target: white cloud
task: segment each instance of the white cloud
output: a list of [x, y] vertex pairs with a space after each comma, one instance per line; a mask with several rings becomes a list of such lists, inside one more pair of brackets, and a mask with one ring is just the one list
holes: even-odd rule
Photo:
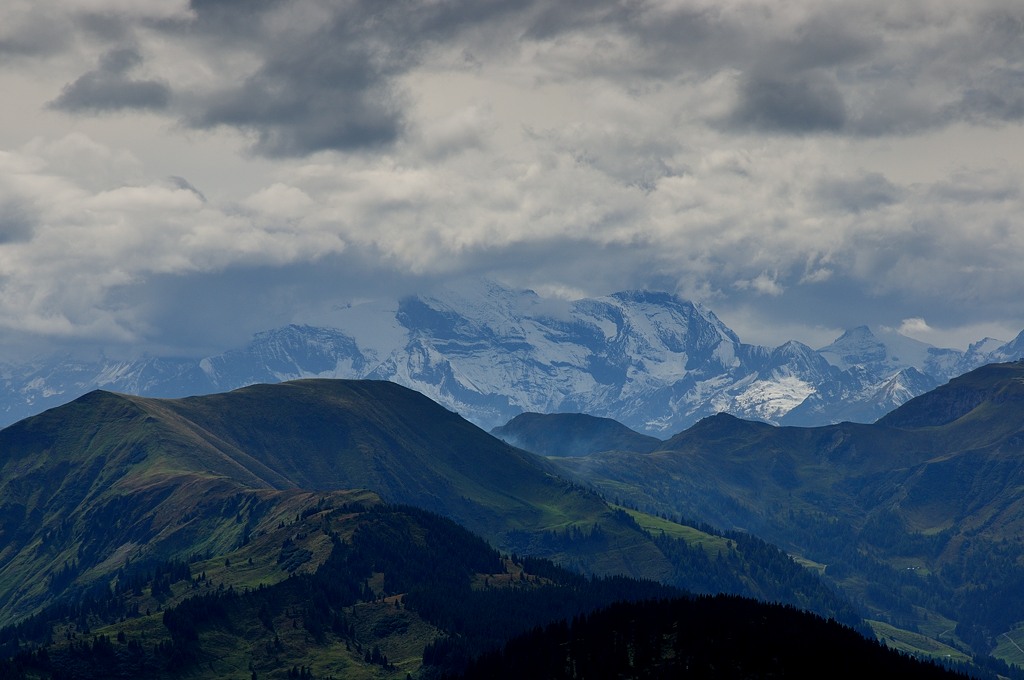
[[144, 285], [150, 277], [220, 271], [239, 264], [279, 266], [343, 251], [346, 244], [332, 229], [291, 225], [279, 219], [286, 198], [291, 200], [293, 214], [303, 194], [274, 185], [252, 199], [252, 211], [244, 215], [228, 206], [210, 206], [191, 186], [160, 180], [97, 189], [76, 184], [73, 179], [49, 171], [55, 158], [86, 167], [96, 158], [125, 158], [123, 154], [76, 134], [72, 139], [50, 144], [34, 144], [21, 154], [0, 154], [0, 185], [6, 197], [32, 207], [33, 216], [26, 237], [0, 246], [0, 324], [6, 328], [47, 334], [95, 336], [100, 333], [119, 340], [132, 336], [132, 311], [110, 308], [110, 293], [123, 286]]
[[[1024, 16], [1013, 2], [952, 3], [688, 2], [592, 3], [586, 7], [539, 3], [413, 3], [400, 12], [371, 2], [256, 4], [243, 16], [215, 3], [78, 0], [72, 3], [7, 3], [0, 15], [0, 83], [20, 93], [0, 114], [0, 324], [13, 329], [119, 338], [175, 334], [172, 328], [144, 325], [139, 307], [165, 305], [167, 280], [228, 277], [245, 268], [252, 295], [274, 300], [323, 295], [326, 262], [337, 256], [360, 262], [383, 281], [471, 274], [497, 274], [516, 284], [571, 296], [634, 287], [666, 287], [719, 308], [744, 310], [744, 324], [773, 323], [818, 337], [840, 326], [928, 318], [931, 332], [1024, 323], [1018, 283], [1024, 275], [1024, 165], [1012, 152], [1024, 137], [1024, 108], [1015, 96], [1024, 77], [1024, 48], [1012, 30]], [[74, 83], [85, 83], [64, 114], [45, 108]], [[94, 106], [105, 87], [120, 96], [117, 110]], [[38, 40], [31, 46], [11, 26]], [[272, 275], [288, 269], [287, 285]]]
[[777, 278], [777, 274], [771, 274], [763, 272], [751, 280], [740, 280], [735, 283], [735, 287], [742, 290], [752, 290], [760, 295], [779, 296], [785, 291], [779, 283]]
[[898, 332], [913, 337], [919, 335], [931, 333], [932, 329], [927, 323], [924, 318], [918, 317], [909, 318], [903, 319], [898, 329]]

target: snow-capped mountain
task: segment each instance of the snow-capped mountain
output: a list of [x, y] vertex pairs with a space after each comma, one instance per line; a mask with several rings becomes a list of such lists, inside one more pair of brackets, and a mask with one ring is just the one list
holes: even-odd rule
[[[831, 364], [843, 370], [858, 368], [876, 374], [893, 373], [905, 368], [914, 368], [926, 374], [950, 376], [957, 374], [957, 368], [965, 353], [955, 350], [938, 348], [902, 335], [890, 328], [873, 331], [864, 325], [847, 331], [831, 344], [820, 349], [819, 353]], [[981, 355], [984, 341], [978, 345]], [[988, 339], [991, 343], [1003, 344]]]
[[775, 348], [745, 344], [707, 308], [666, 293], [633, 291], [571, 302], [542, 298], [533, 292], [513, 290], [491, 281], [474, 281], [434, 295], [411, 296], [397, 301], [349, 306], [339, 311], [333, 328], [291, 325], [257, 334], [247, 346], [204, 358], [77, 361], [60, 357], [22, 365], [0, 365], [2, 423], [9, 423], [97, 388], [154, 396], [179, 396], [229, 390], [249, 384], [310, 377], [387, 379], [416, 389], [489, 430], [522, 412], [581, 412], [613, 418], [637, 430], [664, 437], [679, 431], [701, 418], [721, 411], [778, 424], [813, 425], [846, 420], [871, 422], [907, 400], [981, 364], [1024, 357], [1024, 332], [1009, 344], [985, 338], [964, 352], [932, 347], [889, 330], [851, 329], [827, 347], [816, 350], [794, 340]]

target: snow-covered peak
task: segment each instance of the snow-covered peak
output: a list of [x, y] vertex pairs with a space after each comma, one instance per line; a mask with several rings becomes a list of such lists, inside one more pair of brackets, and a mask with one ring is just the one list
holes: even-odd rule
[[908, 367], [896, 373], [882, 385], [878, 392], [879, 396], [877, 400], [884, 410], [888, 411], [899, 406], [913, 398], [937, 386], [937, 381], [933, 378], [912, 367]]
[[805, 344], [798, 341], [790, 340], [772, 350], [772, 354], [778, 356], [808, 358], [812, 357], [821, 358], [817, 351]]
[[485, 322], [489, 319], [506, 318], [522, 306], [521, 300], [531, 301], [539, 298], [534, 291], [513, 289], [490, 279], [478, 278], [469, 278], [456, 281], [444, 286], [430, 294], [416, 296], [431, 307], [457, 312], [462, 316]]
[[396, 319], [410, 331], [450, 339], [457, 336], [467, 339], [477, 336], [483, 338], [520, 338], [524, 336], [523, 323], [542, 307], [540, 299], [533, 291], [513, 289], [488, 279], [461, 279], [432, 293], [406, 297], [400, 301]]
[[1024, 330], [1011, 341], [993, 351], [989, 356], [989, 361], [992, 362], [998, 361], [999, 362], [1013, 361], [1024, 357]]
[[913, 367], [922, 371], [927, 370], [929, 364], [935, 360], [935, 349], [932, 345], [907, 337], [892, 329], [882, 328], [873, 330], [866, 326], [859, 326], [845, 332], [833, 343], [820, 349], [819, 353], [831, 364], [845, 371], [855, 366], [870, 367], [874, 370], [883, 370], [888, 367], [894, 371], [904, 367]]
[[790, 373], [796, 373], [817, 378], [828, 374], [830, 364], [823, 358], [821, 354], [805, 344], [795, 341], [788, 341], [771, 351], [767, 358], [767, 362], [762, 372], [766, 370], [775, 372], [781, 369]]
[[1008, 344], [1004, 341], [989, 337], [970, 344], [967, 351], [967, 355], [987, 355], [995, 352]]
[[885, 345], [879, 341], [867, 326], [859, 326], [847, 330], [830, 345], [821, 348], [817, 351], [832, 365], [844, 370], [848, 369], [852, 366], [869, 362], [873, 363], [883, 361], [886, 355]]

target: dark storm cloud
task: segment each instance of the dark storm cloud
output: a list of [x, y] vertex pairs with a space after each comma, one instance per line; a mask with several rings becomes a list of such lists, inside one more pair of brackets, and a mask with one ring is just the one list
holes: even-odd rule
[[807, 19], [793, 27], [766, 25], [761, 33], [747, 33], [748, 45], [725, 53], [718, 66], [735, 68], [742, 74], [737, 85], [737, 103], [724, 122], [727, 127], [760, 132], [794, 134], [827, 132], [855, 136], [907, 135], [963, 122], [992, 124], [1024, 120], [1024, 11], [972, 12], [956, 20], [924, 5], [888, 15], [866, 6], [816, 7]]
[[123, 48], [110, 51], [102, 57], [98, 68], [83, 75], [65, 87], [57, 98], [50, 103], [53, 108], [69, 112], [89, 111], [94, 112], [106, 112], [127, 109], [165, 109], [170, 99], [170, 89], [166, 84], [153, 80], [138, 80], [130, 77], [130, 72], [142, 63], [142, 57], [133, 48]]
[[740, 101], [730, 117], [730, 123], [737, 127], [770, 132], [800, 133], [807, 132], [840, 132], [845, 125], [847, 117], [842, 94], [828, 75], [818, 72], [796, 74], [774, 75], [752, 74], [745, 78], [740, 88]]
[[634, 26], [640, 18], [641, 4], [622, 4], [611, 2], [596, 2], [585, 0], [567, 0], [562, 2], [541, 4], [539, 11], [529, 22], [525, 31], [526, 36], [537, 39], [548, 39], [569, 31], [590, 29], [598, 25]]
[[[577, 281], [586, 282], [586, 295], [601, 295], [632, 286], [638, 272], [643, 271], [645, 284], [656, 280], [669, 290], [675, 284], [671, 276], [659, 276], [656, 264], [651, 261], [651, 254], [642, 248], [604, 246], [585, 239], [566, 235], [550, 238], [542, 242], [528, 241], [514, 243], [498, 248], [481, 248], [459, 273], [460, 276], [494, 277], [526, 288], [552, 282]], [[529, 263], [530, 274], [524, 275], [524, 263]], [[597, 261], [603, 262], [601, 267], [592, 266]], [[609, 253], [614, 251], [616, 257], [609, 257]]]
[[878, 173], [870, 173], [856, 179], [823, 179], [813, 191], [821, 204], [828, 209], [856, 213], [895, 203], [902, 198], [903, 192], [882, 175]]
[[[626, 89], [643, 85], [646, 79], [661, 82], [728, 71], [738, 73], [734, 108], [722, 119], [708, 121], [720, 128], [784, 134], [833, 133], [867, 136], [912, 134], [958, 121], [991, 122], [1024, 120], [1024, 13], [1014, 8], [970, 13], [965, 21], [954, 21], [926, 5], [890, 12], [869, 3], [854, 6], [812, 5], [794, 9], [783, 6], [663, 6], [656, 3], [571, 0], [552, 4], [535, 0], [380, 3], [369, 0], [311, 5], [279, 0], [191, 0], [192, 19], [136, 20], [136, 24], [191, 43], [199, 53], [223, 56], [228, 45], [255, 58], [256, 68], [203, 94], [175, 88], [177, 115], [189, 126], [202, 129], [230, 126], [252, 134], [254, 151], [265, 156], [302, 156], [322, 150], [378, 149], [399, 139], [407, 128], [409, 104], [399, 78], [428, 59], [431, 48], [463, 43], [476, 58], [490, 49], [516, 48], [527, 42], [553, 42], [566, 35], [618, 37], [628, 42], [616, 59], [603, 59], [600, 51], [559, 75], [568, 79], [607, 77]], [[122, 109], [165, 109], [176, 83], [137, 79], [103, 65], [68, 85], [52, 105], [66, 111], [101, 112]], [[78, 30], [123, 41], [130, 20], [112, 11], [77, 14]], [[0, 38], [0, 53], [59, 44], [44, 21], [27, 23], [42, 39]], [[324, 14], [317, 28], [295, 28], [291, 20], [306, 11]]]
[[[1018, 141], [1024, 114], [1024, 6], [987, 12], [987, 4], [725, 0], [713, 2], [485, 0], [195, 0], [185, 3], [65, 2], [62, 12], [22, 9], [17, 22], [0, 21], [0, 53], [27, 95], [73, 115], [121, 112], [116, 125], [83, 125], [65, 140], [27, 105], [11, 121], [41, 140], [0, 155], [26, 204], [0, 205], [0, 242], [31, 241], [0, 249], [23, 300], [0, 301], [0, 321], [31, 332], [209, 347], [236, 345], [254, 331], [288, 322], [303, 305], [326, 305], [345, 295], [387, 296], [386, 287], [416, 289], [453, 275], [490, 275], [519, 286], [592, 295], [633, 287], [670, 288], [712, 306], [766, 310], [761, 323], [896, 324], [923, 315], [930, 324], [1019, 315], [1021, 170], [1009, 143], [1003, 168], [999, 135]], [[237, 157], [240, 130], [259, 160]], [[128, 115], [157, 110], [166, 120]], [[962, 166], [973, 181], [948, 175]], [[315, 163], [293, 161], [323, 151]]]
[[571, 2], [550, 4], [524, 21], [524, 37], [553, 41], [563, 34], [593, 35], [601, 30], [629, 38], [632, 49], [615, 62], [591, 61], [589, 74], [617, 78], [624, 84], [638, 76], [663, 81], [682, 76], [706, 77], [713, 72], [735, 71], [738, 75], [735, 106], [723, 120], [710, 121], [727, 129], [784, 134], [834, 133], [852, 136], [910, 135], [960, 122], [994, 124], [1024, 120], [1024, 8], [997, 3], [967, 12], [925, 4], [903, 7], [881, 3], [788, 5], [782, 4], [667, 8], [651, 3], [601, 3]]
[[278, 2], [240, 3], [227, 0], [192, 2], [198, 13], [199, 30], [232, 30], [237, 37], [238, 25], [221, 24], [238, 7], [244, 7], [243, 29], [254, 32], [250, 38], [268, 46], [258, 69], [239, 84], [200, 100], [197, 107], [186, 116], [189, 125], [198, 128], [229, 126], [251, 131], [256, 137], [254, 152], [271, 157], [300, 156], [323, 150], [354, 150], [376, 148], [393, 142], [403, 133], [405, 100], [395, 78], [414, 66], [427, 46], [441, 42], [468, 26], [484, 24], [499, 16], [516, 10], [521, 3], [503, 2], [398, 3], [358, 2], [335, 8], [333, 17], [312, 33], [267, 33], [263, 22], [256, 20], [260, 12], [283, 11]]
[[973, 50], [966, 51], [965, 58], [977, 61], [983, 68], [973, 69], [963, 77], [963, 95], [953, 111], [965, 118], [986, 120], [1019, 121], [1024, 118], [1024, 7], [1018, 3], [1011, 7], [1004, 7], [982, 13], [975, 25], [976, 35], [972, 44]]
[[211, 97], [200, 112], [189, 120], [192, 126], [201, 128], [225, 125], [251, 130], [257, 135], [256, 152], [269, 156], [299, 156], [327, 149], [341, 150], [374, 147], [396, 140], [402, 125], [402, 114], [398, 94], [389, 82], [383, 68], [367, 52], [341, 44], [334, 44], [330, 35], [323, 35], [296, 51], [277, 56], [238, 88]]
[[981, 82], [975, 83], [967, 88], [957, 105], [951, 107], [951, 117], [959, 119], [976, 119], [982, 121], [1006, 121], [1010, 122], [1024, 120], [1024, 68], [1018, 69], [1002, 68], [985, 74]]
[[58, 28], [40, 23], [32, 25], [7, 37], [0, 38], [0, 56], [7, 57], [36, 57], [49, 55], [59, 52], [68, 38], [68, 34], [59, 30]]
[[976, 203], [1004, 202], [1019, 199], [1021, 195], [1021, 188], [1000, 183], [990, 187], [985, 183], [984, 178], [969, 178], [959, 177], [952, 180], [939, 183], [931, 187], [929, 191], [929, 198], [965, 205]]
[[255, 16], [271, 7], [284, 4], [284, 0], [190, 0], [189, 6], [197, 15], [209, 20], [222, 20], [230, 22]]
[[[397, 141], [406, 129], [407, 100], [397, 79], [419, 64], [430, 49], [459, 40], [482, 52], [519, 43], [520, 39], [547, 40], [572, 31], [588, 31], [599, 25], [629, 33], [640, 51], [646, 49], [641, 7], [612, 2], [552, 4], [527, 0], [508, 2], [469, 0], [441, 3], [382, 3], [365, 0], [331, 8], [332, 16], [311, 34], [268, 27], [267, 16], [287, 16], [288, 6], [270, 1], [247, 3], [234, 0], [197, 0], [192, 3], [197, 19], [187, 30], [206, 36], [206, 41], [222, 40], [255, 46], [261, 62], [255, 72], [216, 93], [196, 99], [185, 115], [186, 124], [196, 128], [235, 127], [254, 134], [254, 152], [269, 157], [303, 156], [323, 150], [362, 150], [379, 148]], [[716, 35], [705, 12], [674, 12], [663, 42], [676, 50], [681, 43], [690, 48]], [[668, 64], [654, 69], [671, 71], [677, 67]], [[652, 67], [646, 64], [640, 70], [653, 76]]]
[[851, 25], [843, 15], [817, 14], [798, 26], [791, 36], [774, 37], [765, 50], [767, 57], [779, 67], [792, 71], [800, 71], [817, 68], [843, 68], [869, 60], [872, 54], [883, 46], [878, 35], [871, 35], [856, 24]]

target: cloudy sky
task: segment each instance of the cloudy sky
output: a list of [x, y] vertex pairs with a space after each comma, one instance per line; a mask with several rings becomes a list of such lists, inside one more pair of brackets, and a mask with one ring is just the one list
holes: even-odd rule
[[633, 288], [665, 289], [707, 304], [746, 341], [772, 345], [792, 337], [818, 347], [856, 324], [893, 327], [936, 345], [960, 347], [987, 335], [1009, 340], [1024, 327], [1024, 8], [1018, 0], [946, 1], [564, 0], [3, 0], [0, 13], [0, 335], [6, 355], [68, 347], [103, 347], [109, 352], [189, 353], [215, 351], [242, 343], [252, 332], [294, 321], [324, 323], [339, 304], [424, 290], [462, 276], [486, 276], [547, 295], [574, 298]]

